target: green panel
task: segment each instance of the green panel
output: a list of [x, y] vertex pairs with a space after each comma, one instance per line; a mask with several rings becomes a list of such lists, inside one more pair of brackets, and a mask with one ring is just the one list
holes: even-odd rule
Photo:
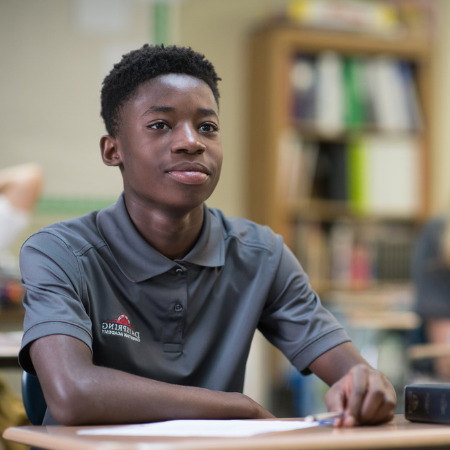
[[99, 199], [92, 198], [54, 197], [44, 197], [39, 200], [35, 209], [35, 213], [40, 215], [49, 214], [72, 215], [81, 215], [96, 210], [104, 208], [116, 202], [118, 198], [110, 199], [103, 198]]
[[154, 2], [153, 9], [153, 28], [154, 36], [153, 36], [155, 44], [163, 44], [167, 45], [169, 38], [169, 23], [170, 7], [169, 2], [165, 1]]

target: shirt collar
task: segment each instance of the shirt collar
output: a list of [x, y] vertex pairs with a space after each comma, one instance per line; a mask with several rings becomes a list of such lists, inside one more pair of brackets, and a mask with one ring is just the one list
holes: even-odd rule
[[102, 210], [97, 214], [97, 226], [100, 234], [104, 239], [120, 269], [128, 279], [134, 282], [140, 282], [166, 272], [176, 267], [178, 263], [186, 262], [201, 266], [212, 267], [222, 266], [224, 262], [224, 234], [219, 219], [204, 205], [204, 221], [200, 236], [193, 249], [181, 260], [172, 261], [153, 248], [140, 234], [135, 227], [128, 213], [123, 194], [122, 194], [116, 204]]

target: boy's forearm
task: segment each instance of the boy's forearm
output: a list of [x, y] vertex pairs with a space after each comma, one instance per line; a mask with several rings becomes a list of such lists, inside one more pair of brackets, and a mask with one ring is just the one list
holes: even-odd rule
[[100, 386], [88, 383], [84, 392], [79, 398], [79, 404], [73, 409], [74, 415], [67, 420], [73, 424], [88, 424], [136, 423], [178, 419], [218, 419], [257, 418], [268, 417], [263, 414], [260, 406], [241, 394], [237, 393], [228, 393], [187, 386], [174, 385], [138, 377], [109, 369], [94, 367], [92, 371], [95, 375]]
[[350, 369], [358, 364], [364, 364], [370, 367], [351, 342], [347, 342], [337, 346], [322, 355], [318, 358], [309, 366], [310, 370], [318, 376], [330, 386], [343, 377]]
[[33, 343], [30, 352], [36, 370], [42, 385], [49, 409], [56, 421], [68, 425], [108, 424], [123, 423], [137, 423], [175, 419], [201, 419], [268, 418], [273, 416], [255, 402], [240, 393], [228, 393], [194, 387], [177, 385], [156, 381], [108, 368], [94, 366], [90, 361], [90, 351], [85, 344], [71, 337], [59, 335], [42, 338]]

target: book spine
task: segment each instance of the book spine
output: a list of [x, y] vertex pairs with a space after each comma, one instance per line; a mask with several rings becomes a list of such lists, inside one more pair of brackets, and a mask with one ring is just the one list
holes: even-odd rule
[[353, 57], [344, 59], [344, 76], [345, 98], [345, 120], [346, 128], [349, 130], [359, 129], [365, 125], [366, 121], [364, 110], [364, 92], [363, 69], [361, 60], [358, 58]]
[[299, 55], [294, 62], [291, 73], [291, 83], [293, 90], [293, 116], [303, 125], [312, 125], [315, 115], [316, 79], [316, 64], [314, 58], [308, 55]]
[[348, 187], [350, 206], [353, 212], [357, 214], [363, 214], [367, 212], [367, 152], [362, 138], [353, 138], [349, 145], [348, 152]]
[[344, 131], [345, 127], [344, 118], [345, 113], [344, 96], [344, 86], [342, 62], [341, 58], [338, 54], [331, 52], [325, 52], [319, 55], [317, 63], [317, 84], [315, 116], [315, 123], [318, 131], [330, 135], [338, 134]]
[[436, 385], [410, 385], [405, 387], [405, 418], [410, 421], [427, 422], [450, 424], [450, 383], [448, 386], [436, 387]]

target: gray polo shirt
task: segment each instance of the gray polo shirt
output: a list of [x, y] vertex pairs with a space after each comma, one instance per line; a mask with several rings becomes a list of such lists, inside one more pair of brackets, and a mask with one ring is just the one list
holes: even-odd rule
[[92, 351], [94, 364], [109, 367], [160, 381], [226, 391], [242, 391], [246, 361], [254, 332], [258, 328], [268, 340], [281, 350], [298, 370], [308, 374], [308, 366], [321, 354], [349, 339], [340, 325], [323, 306], [308, 284], [308, 279], [298, 262], [279, 236], [268, 228], [240, 218], [227, 218], [217, 209], [204, 208], [204, 224], [198, 241], [190, 253], [181, 260], [170, 260], [151, 247], [136, 230], [128, 214], [122, 195], [116, 204], [100, 211], [44, 228], [27, 240], [22, 248], [20, 263], [26, 294], [24, 300], [26, 311], [20, 363], [26, 371], [34, 373], [28, 350], [30, 342], [47, 335], [60, 334], [72, 336], [84, 342]]

